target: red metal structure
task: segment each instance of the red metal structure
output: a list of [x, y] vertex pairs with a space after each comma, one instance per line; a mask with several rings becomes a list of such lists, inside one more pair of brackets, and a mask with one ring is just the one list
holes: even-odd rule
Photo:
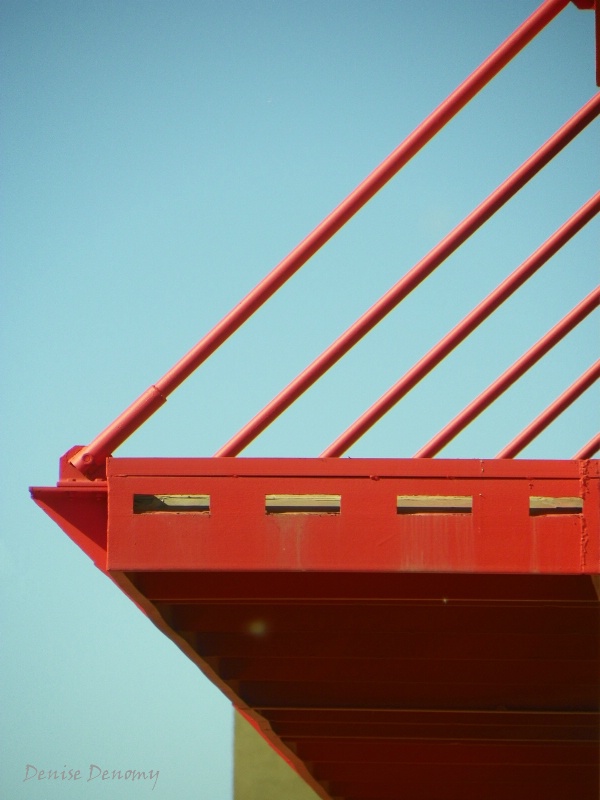
[[513, 461], [513, 457], [600, 376], [598, 361], [492, 460], [432, 459], [448, 442], [600, 304], [600, 289], [595, 289], [411, 459], [350, 459], [338, 458], [600, 211], [598, 192], [316, 459], [238, 459], [239, 453], [600, 114], [600, 93], [588, 102], [211, 459], [118, 459], [111, 453], [159, 407], [174, 390], [429, 141], [495, 74], [568, 4], [566, 0], [548, 0], [412, 133], [383, 163], [182, 360], [86, 447], [75, 446], [62, 458], [58, 486], [32, 489], [33, 498], [95, 562], [223, 691], [321, 797], [348, 800], [495, 798], [597, 799], [600, 788], [600, 461], [592, 459], [600, 443], [598, 435], [566, 461]]

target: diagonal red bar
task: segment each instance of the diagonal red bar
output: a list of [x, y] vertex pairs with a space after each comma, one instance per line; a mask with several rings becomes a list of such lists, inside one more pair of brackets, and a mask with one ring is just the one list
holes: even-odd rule
[[600, 376], [600, 360], [598, 360], [528, 426], [504, 448], [499, 452], [496, 458], [513, 458], [520, 452], [544, 430], [567, 408], [585, 392]]
[[591, 459], [600, 449], [600, 431], [573, 456], [573, 460]]
[[160, 380], [142, 395], [87, 446], [82, 448], [71, 458], [70, 463], [84, 474], [90, 474], [102, 467], [103, 459], [121, 444], [159, 407], [165, 402], [168, 396], [290, 278], [316, 252], [353, 216], [419, 151], [568, 4], [568, 0], [545, 0], [538, 9], [526, 20], [452, 93], [318, 226], [228, 314]]
[[590, 122], [600, 113], [600, 93], [598, 93], [487, 198], [366, 312], [214, 455], [219, 456], [233, 456], [238, 454], [305, 391], [372, 329], [413, 290], [533, 177]]
[[338, 457], [357, 441], [400, 400], [405, 396], [451, 352], [462, 342], [510, 296], [521, 286], [591, 219], [600, 211], [600, 192], [598, 192], [474, 309], [407, 372], [322, 453], [320, 457]]
[[414, 455], [415, 458], [426, 458], [434, 456], [490, 405], [496, 399], [514, 383], [568, 333], [596, 308], [600, 305], [600, 286], [592, 292], [495, 381]]

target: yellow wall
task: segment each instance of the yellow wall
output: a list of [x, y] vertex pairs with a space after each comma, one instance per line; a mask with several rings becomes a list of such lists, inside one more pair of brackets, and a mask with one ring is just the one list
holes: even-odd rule
[[318, 797], [304, 782], [272, 749], [241, 715], [235, 711], [234, 754], [234, 800], [318, 800]]

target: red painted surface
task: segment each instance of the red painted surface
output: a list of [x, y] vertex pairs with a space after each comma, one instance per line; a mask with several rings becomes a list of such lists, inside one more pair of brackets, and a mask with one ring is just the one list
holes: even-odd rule
[[[550, 462], [390, 460], [169, 459], [109, 459], [108, 466], [109, 507], [107, 569], [112, 570], [274, 570], [468, 572], [577, 574], [597, 571], [597, 560], [591, 560], [590, 540], [582, 551], [585, 512], [530, 517], [530, 496], [582, 497], [585, 490], [577, 462]], [[265, 497], [272, 494], [289, 495], [340, 494], [340, 514], [266, 514]], [[133, 513], [134, 495], [210, 494], [210, 513]], [[468, 496], [473, 498], [472, 513], [435, 513], [397, 514], [397, 495]], [[595, 465], [585, 481], [597, 480]]]
[[600, 433], [598, 433], [577, 452], [573, 457], [574, 460], [585, 459], [593, 458], [591, 457], [600, 450]]
[[[108, 459], [107, 482], [69, 482], [67, 467], [58, 488], [33, 489], [34, 498], [159, 627], [215, 682], [322, 798], [365, 799], [499, 797], [597, 800], [599, 771], [600, 605], [591, 575], [600, 575], [600, 462], [594, 461], [256, 459]], [[340, 513], [267, 514], [266, 495], [340, 495]], [[397, 514], [397, 495], [473, 497], [472, 511]], [[210, 511], [134, 511], [135, 495], [210, 495]], [[582, 498], [581, 509], [531, 515], [530, 497]]]

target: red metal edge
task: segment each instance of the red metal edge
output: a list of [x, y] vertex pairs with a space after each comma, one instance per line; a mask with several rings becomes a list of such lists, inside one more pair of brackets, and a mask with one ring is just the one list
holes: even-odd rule
[[[552, 492], [583, 496], [585, 513], [578, 516], [577, 544], [581, 544], [581, 565], [577, 575], [553, 572], [554, 579], [533, 569], [530, 580], [561, 581], [560, 587], [589, 576], [598, 591], [600, 571], [600, 460], [555, 461], [388, 459], [286, 459], [196, 458], [160, 459], [110, 458], [107, 463], [107, 483], [101, 481], [32, 489], [33, 497], [164, 635], [168, 637], [201, 671], [223, 693], [268, 743], [323, 800], [341, 795], [340, 784], [351, 786], [353, 779], [350, 775], [345, 782], [335, 776], [352, 762], [352, 754], [363, 740], [371, 753], [378, 753], [382, 743], [376, 738], [355, 741], [346, 753], [347, 740], [337, 742], [334, 760], [340, 765], [333, 773], [311, 766], [311, 753], [320, 747], [319, 740], [302, 741], [295, 752], [294, 737], [278, 731], [277, 714], [272, 721], [268, 702], [254, 704], [242, 680], [223, 669], [218, 655], [201, 656], [194, 629], [177, 623], [177, 608], [191, 579], [220, 586], [216, 596], [209, 587], [206, 597], [225, 597], [225, 605], [248, 602], [239, 580], [259, 581], [256, 597], [266, 598], [264, 584], [276, 579], [275, 594], [289, 592], [290, 572], [275, 569], [269, 573], [232, 571], [225, 576], [229, 594], [223, 595], [223, 573], [198, 570], [183, 562], [179, 569], [169, 573], [159, 562], [157, 570], [111, 569], [106, 558], [110, 543], [111, 530], [107, 538], [98, 538], [113, 513], [119, 526], [119, 503], [129, 518], [135, 517], [131, 494], [139, 484], [161, 489], [165, 477], [170, 484], [184, 486], [205, 477], [224, 484], [244, 498], [235, 485], [260, 480], [260, 492], [273, 479], [287, 484], [337, 480], [341, 474], [349, 485], [364, 483], [377, 487], [384, 483], [386, 476], [399, 480], [408, 477], [417, 484], [440, 486], [449, 481], [500, 482], [503, 486], [504, 501], [523, 500], [523, 490], [535, 491], [541, 483]], [[179, 523], [190, 524], [190, 514], [158, 514], [163, 535], [175, 532], [179, 549], [186, 547]], [[164, 594], [148, 592], [147, 579], [161, 580], [170, 576], [180, 595], [165, 603]], [[551, 538], [560, 553], [564, 524], [558, 519], [537, 529], [538, 538]], [[499, 580], [513, 581], [528, 576], [508, 575], [457, 575], [450, 577], [489, 583]], [[561, 594], [548, 586], [535, 601], [560, 603]], [[370, 586], [377, 586], [377, 598], [387, 596], [380, 582], [387, 576], [373, 573]], [[369, 577], [338, 573], [330, 575], [340, 592], [339, 580]], [[504, 531], [501, 547], [509, 546], [513, 531]], [[382, 767], [380, 785], [396, 771]], [[196, 523], [193, 531], [196, 544], [202, 539], [202, 532]], [[153, 545], [142, 537], [136, 541], [142, 548]], [[243, 551], [246, 539], [242, 534], [237, 542]], [[306, 579], [307, 573], [296, 572], [293, 578]], [[437, 573], [430, 578], [444, 582], [445, 578]], [[265, 526], [264, 508], [258, 525]], [[348, 541], [342, 540], [341, 547], [353, 547]], [[230, 550], [230, 564], [237, 556]], [[477, 761], [472, 769], [483, 769]]]
[[[597, 549], [600, 533], [589, 500], [584, 500], [582, 510], [538, 513], [531, 512], [531, 497], [587, 497], [587, 486], [599, 481], [599, 462], [502, 460], [476, 461], [413, 459], [108, 459], [109, 506], [107, 552], [107, 569], [121, 571], [295, 571], [544, 574], [593, 574], [598, 571]], [[266, 496], [337, 495], [341, 509], [334, 513], [274, 514], [266, 512]], [[202, 513], [135, 512], [134, 496], [189, 495], [210, 495], [210, 510]], [[397, 513], [397, 495], [440, 497], [471, 496], [473, 505], [466, 513]]]
[[62, 486], [54, 487], [31, 487], [30, 492], [33, 500], [89, 557], [102, 571], [106, 573], [108, 505], [108, 492], [106, 482], [98, 482], [91, 484], [84, 484], [70, 488]]
[[[327, 477], [338, 476], [370, 478], [376, 480], [383, 476], [459, 478], [468, 477], [527, 478], [534, 472], [541, 478], [573, 478], [579, 476], [578, 460], [494, 459], [464, 458], [460, 459], [398, 458], [346, 458], [328, 457], [306, 458], [274, 457], [109, 457], [106, 463], [108, 476], [191, 476], [236, 477], [246, 476], [283, 477]], [[600, 460], [591, 460], [592, 475], [599, 474]]]
[[[31, 494], [34, 500], [93, 561], [103, 572], [109, 572], [109, 486], [131, 478], [134, 484], [159, 488], [162, 482], [189, 486], [190, 481], [205, 476], [218, 483], [225, 481], [228, 492], [237, 492], [244, 476], [260, 480], [261, 492], [265, 485], [298, 486], [302, 492], [310, 481], [330, 485], [332, 480], [352, 479], [344, 485], [354, 486], [362, 480], [366, 486], [375, 485], [384, 477], [412, 481], [411, 485], [444, 487], [458, 481], [469, 481], [470, 491], [477, 480], [504, 482], [510, 497], [511, 485], [515, 498], [524, 492], [518, 485], [546, 484], [561, 494], [578, 494], [586, 499], [583, 520], [584, 551], [581, 572], [600, 575], [600, 460], [546, 461], [516, 460], [374, 459], [254, 459], [236, 458], [112, 459], [107, 462], [109, 481], [60, 483], [55, 487], [31, 487]], [[124, 526], [129, 526], [134, 516], [130, 500], [120, 501], [117, 493], [111, 502], [113, 519], [116, 507], [124, 502]], [[265, 525], [264, 506], [262, 516], [258, 515], [252, 524]], [[185, 520], [185, 515], [177, 514], [169, 516]], [[243, 550], [244, 538], [238, 544]]]

